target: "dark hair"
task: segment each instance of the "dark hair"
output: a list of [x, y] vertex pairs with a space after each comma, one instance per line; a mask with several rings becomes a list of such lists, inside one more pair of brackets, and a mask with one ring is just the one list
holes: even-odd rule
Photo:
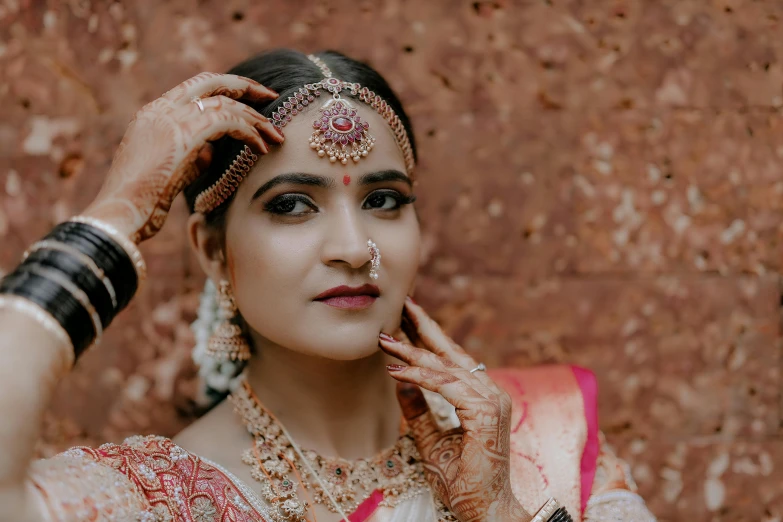
[[[246, 77], [256, 81], [278, 93], [280, 98], [268, 103], [252, 104], [253, 108], [263, 115], [271, 118], [272, 113], [289, 97], [305, 84], [318, 82], [324, 77], [318, 67], [303, 53], [289, 49], [278, 49], [262, 53], [235, 66], [228, 73]], [[415, 159], [416, 147], [412, 127], [400, 101], [387, 82], [379, 73], [369, 66], [335, 51], [324, 51], [314, 54], [325, 62], [335, 77], [345, 81], [358, 83], [374, 92], [389, 104], [401, 120], [409, 137]], [[239, 153], [243, 144], [231, 138], [224, 138], [214, 143], [213, 161], [207, 172], [185, 188], [184, 193], [189, 209], [193, 213], [196, 196], [204, 190], [215, 183]], [[209, 225], [222, 226], [226, 210], [234, 196], [208, 214], [206, 221]]]

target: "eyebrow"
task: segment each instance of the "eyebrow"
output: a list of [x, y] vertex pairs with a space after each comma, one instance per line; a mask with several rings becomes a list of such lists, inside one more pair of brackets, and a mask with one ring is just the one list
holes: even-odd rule
[[289, 184], [313, 186], [327, 188], [333, 184], [333, 179], [321, 176], [303, 173], [288, 173], [279, 175], [266, 182], [262, 186], [257, 189], [251, 198], [251, 202], [260, 197], [266, 192], [276, 186], [282, 184]]
[[405, 183], [412, 187], [413, 183], [409, 177], [399, 170], [390, 169], [370, 173], [363, 175], [359, 180], [359, 185], [363, 186], [381, 182], [396, 181], [400, 181]]
[[[334, 185], [334, 179], [329, 177], [322, 176], [304, 173], [285, 173], [277, 176], [268, 181], [256, 190], [251, 198], [251, 202], [262, 196], [266, 192], [276, 186], [283, 184], [304, 185], [324, 188], [328, 188]], [[412, 187], [412, 183], [411, 179], [399, 170], [389, 169], [380, 171], [368, 173], [360, 177], [358, 184], [364, 186], [381, 182], [396, 181], [400, 181], [405, 183]]]

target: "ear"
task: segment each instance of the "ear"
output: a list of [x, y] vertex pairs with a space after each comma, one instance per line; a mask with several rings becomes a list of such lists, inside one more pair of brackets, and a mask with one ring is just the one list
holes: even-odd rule
[[201, 267], [210, 279], [216, 284], [223, 280], [228, 278], [226, 262], [222, 242], [222, 232], [214, 227], [208, 226], [203, 214], [196, 212], [190, 215], [187, 224], [188, 237], [191, 248], [196, 255]]

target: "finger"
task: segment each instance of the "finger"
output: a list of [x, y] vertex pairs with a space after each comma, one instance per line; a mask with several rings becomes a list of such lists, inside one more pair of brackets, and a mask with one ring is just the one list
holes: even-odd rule
[[423, 455], [428, 454], [439, 433], [438, 427], [431, 415], [425, 398], [419, 387], [408, 383], [397, 382], [396, 389], [396, 394], [405, 419], [410, 428], [419, 451]]
[[[420, 341], [419, 345], [442, 357], [450, 359], [463, 368], [469, 371], [477, 367], [478, 363], [461, 347], [451, 339], [431, 317], [417, 304], [411, 298], [406, 298], [404, 308], [406, 318], [410, 321], [407, 326], [403, 321], [403, 328], [407, 336], [410, 330]], [[488, 389], [497, 394], [501, 393], [500, 388], [483, 371], [476, 371], [472, 375]]]
[[213, 157], [214, 149], [211, 143], [207, 142], [199, 151], [195, 160], [194, 163], [195, 166], [200, 173], [206, 172], [211, 164]]
[[470, 410], [473, 405], [480, 402], [487, 402], [486, 398], [469, 383], [448, 372], [413, 366], [390, 365], [388, 369], [391, 376], [398, 381], [416, 385], [433, 392], [441, 394], [449, 403], [459, 410]]
[[173, 102], [184, 103], [188, 102], [195, 97], [202, 98], [217, 95], [223, 95], [238, 100], [246, 100], [251, 102], [274, 99], [278, 97], [277, 93], [265, 87], [252, 79], [235, 75], [203, 72], [183, 82], [163, 95], [163, 97]]
[[[251, 107], [243, 103], [222, 95], [217, 95], [202, 100], [202, 104], [205, 112], [209, 111], [226, 112], [243, 119], [258, 129], [262, 135], [278, 143], [282, 143], [284, 139], [282, 132], [274, 126], [270, 120], [256, 111]], [[193, 104], [199, 112], [200, 108], [195, 104]]]
[[248, 145], [255, 154], [265, 154], [270, 150], [266, 142], [265, 142], [256, 128], [243, 119], [233, 115], [224, 113], [215, 113], [209, 116], [209, 121], [205, 122], [204, 126], [195, 133], [194, 140], [201, 143], [209, 141], [215, 141], [225, 136], [231, 137]]
[[425, 346], [418, 333], [414, 324], [408, 316], [404, 309], [401, 320], [401, 329], [404, 334], [408, 337], [413, 345], [424, 348]]
[[434, 320], [418, 305], [413, 302], [410, 298], [406, 298], [404, 305], [404, 312], [417, 335], [426, 348], [441, 356], [447, 356], [464, 367], [469, 368], [475, 366], [475, 362], [464, 350], [451, 340]]
[[382, 332], [379, 336], [379, 343], [381, 348], [387, 353], [411, 365], [426, 367], [442, 371], [448, 371], [452, 369], [462, 369], [459, 365], [450, 360], [435, 354], [425, 349], [419, 348], [403, 342]]
[[409, 365], [450, 373], [460, 379], [475, 381], [474, 386], [479, 393], [485, 398], [490, 399], [495, 393], [486, 387], [479, 381], [475, 380], [469, 372], [454, 362], [444, 357], [441, 357], [427, 350], [415, 347], [397, 340], [383, 333], [379, 337], [379, 344], [384, 352], [397, 358]]

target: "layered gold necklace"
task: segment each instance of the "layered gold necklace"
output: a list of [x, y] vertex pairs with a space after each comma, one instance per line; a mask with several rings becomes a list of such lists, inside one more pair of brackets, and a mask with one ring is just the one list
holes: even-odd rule
[[[395, 445], [372, 458], [353, 461], [337, 458], [324, 457], [311, 450], [300, 450], [285, 429], [270, 412], [264, 409], [247, 382], [243, 381], [241, 386], [230, 395], [236, 412], [240, 415], [254, 440], [253, 447], [243, 453], [242, 460], [251, 467], [251, 476], [261, 484], [261, 495], [272, 507], [273, 522], [307, 522], [306, 516], [311, 504], [324, 504], [330, 511], [343, 515], [353, 512], [377, 490], [384, 494], [380, 506], [394, 507], [404, 501], [430, 491], [424, 475], [421, 461], [412, 436], [407, 433], [401, 436]], [[444, 505], [436, 499], [439, 522], [447, 522], [455, 520]]]

